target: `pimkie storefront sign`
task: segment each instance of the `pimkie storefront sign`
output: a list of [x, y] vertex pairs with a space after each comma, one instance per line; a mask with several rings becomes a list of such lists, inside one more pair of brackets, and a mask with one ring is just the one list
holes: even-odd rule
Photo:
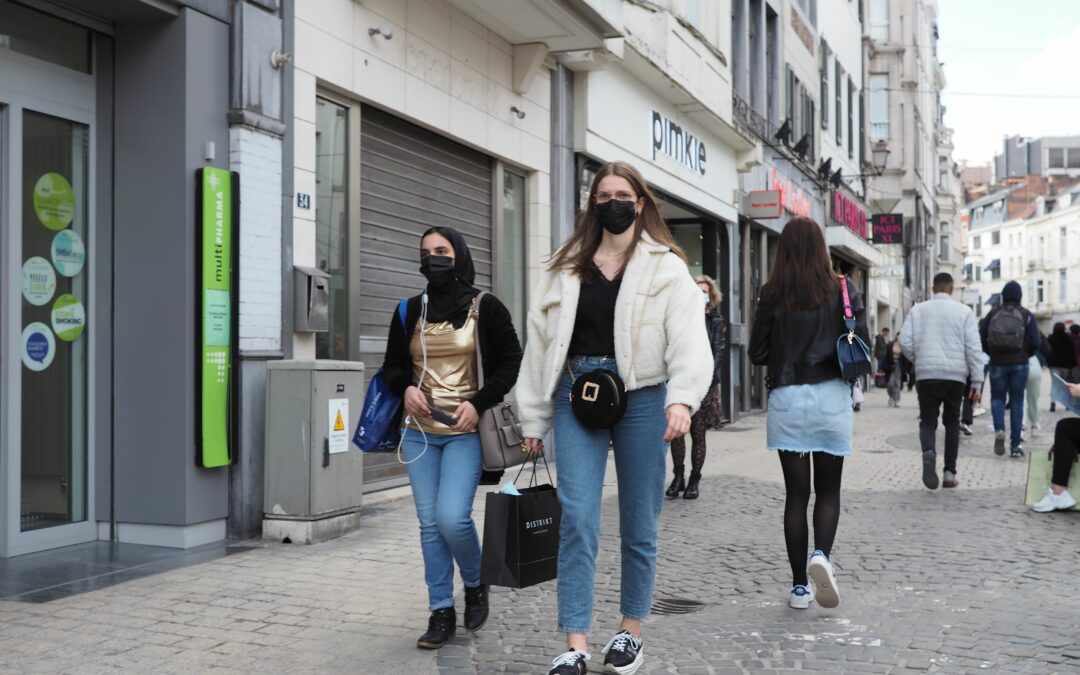
[[656, 159], [658, 153], [665, 155], [700, 176], [704, 176], [706, 172], [706, 146], [702, 141], [681, 126], [654, 110], [651, 114], [652, 158]]
[[867, 229], [868, 217], [867, 210], [841, 191], [833, 191], [832, 198], [831, 219], [835, 223], [851, 230], [861, 238], [866, 240], [868, 233]]

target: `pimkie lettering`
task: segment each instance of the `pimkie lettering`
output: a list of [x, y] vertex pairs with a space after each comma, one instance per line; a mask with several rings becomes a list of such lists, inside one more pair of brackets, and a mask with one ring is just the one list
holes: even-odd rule
[[703, 177], [706, 172], [706, 148], [703, 142], [674, 122], [653, 110], [652, 115], [652, 159], [656, 159], [658, 152], [666, 155], [685, 167]]

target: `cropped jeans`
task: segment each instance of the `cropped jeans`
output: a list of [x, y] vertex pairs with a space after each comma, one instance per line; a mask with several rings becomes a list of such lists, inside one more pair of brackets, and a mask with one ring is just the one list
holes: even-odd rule
[[425, 580], [429, 595], [429, 609], [433, 611], [454, 606], [453, 573], [456, 560], [465, 587], [480, 586], [481, 564], [481, 548], [472, 512], [473, 504], [482, 469], [480, 437], [476, 432], [459, 435], [427, 435], [427, 448], [421, 433], [414, 428], [403, 430], [404, 438], [402, 452], [412, 487], [412, 493], [419, 521]]
[[[581, 425], [573, 412], [569, 398], [572, 382], [570, 374], [565, 373], [556, 393], [553, 422], [559, 498], [562, 508], [558, 562], [558, 631], [566, 633], [588, 633], [593, 613], [596, 564], [599, 542], [602, 493], [609, 449], [613, 444], [618, 486], [621, 553], [621, 612], [627, 619], [643, 619], [651, 609], [656, 570], [658, 520], [664, 496], [667, 446], [663, 439], [667, 425], [665, 405], [666, 385], [660, 384], [629, 392], [626, 413], [613, 429], [590, 429]], [[575, 375], [602, 368], [617, 371], [615, 359], [608, 357], [574, 357], [569, 362]]]

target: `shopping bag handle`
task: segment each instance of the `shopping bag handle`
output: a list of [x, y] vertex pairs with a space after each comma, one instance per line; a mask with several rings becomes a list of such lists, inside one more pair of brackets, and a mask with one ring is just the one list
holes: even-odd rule
[[[536, 471], [538, 462], [542, 459], [549, 479], [550, 484], [554, 487], [555, 483], [551, 475], [548, 463], [544, 454], [541, 454], [533, 458], [532, 463], [533, 469], [529, 485], [531, 487], [536, 485]], [[528, 461], [521, 463], [519, 470], [514, 479], [515, 486], [523, 470], [529, 463]]]

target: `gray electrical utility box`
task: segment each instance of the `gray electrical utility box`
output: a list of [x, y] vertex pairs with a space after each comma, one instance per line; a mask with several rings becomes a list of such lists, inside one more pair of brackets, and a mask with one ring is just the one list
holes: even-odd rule
[[363, 405], [364, 365], [358, 362], [318, 360], [314, 361], [272, 361], [268, 363], [267, 403], [265, 437], [265, 487], [263, 537], [299, 543], [310, 543], [336, 537], [357, 526], [362, 499], [363, 454], [350, 442]]

